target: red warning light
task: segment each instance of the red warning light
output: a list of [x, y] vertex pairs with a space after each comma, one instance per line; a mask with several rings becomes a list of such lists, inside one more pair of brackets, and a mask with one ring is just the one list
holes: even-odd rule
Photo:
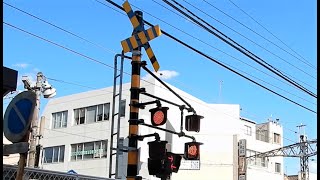
[[153, 121], [156, 125], [160, 125], [164, 120], [164, 113], [160, 110], [156, 112], [155, 113], [153, 116]]
[[166, 107], [156, 107], [158, 108], [154, 108], [149, 110], [151, 113], [151, 122], [153, 126], [159, 126], [165, 124], [167, 120], [167, 110], [170, 108]]
[[198, 150], [196, 145], [191, 145], [193, 146], [189, 146], [188, 151], [188, 155], [191, 156], [196, 156], [197, 154], [197, 150]]

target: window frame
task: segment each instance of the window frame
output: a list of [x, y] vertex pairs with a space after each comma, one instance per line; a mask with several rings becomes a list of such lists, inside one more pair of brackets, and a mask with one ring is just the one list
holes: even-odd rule
[[[52, 129], [54, 129], [67, 128], [68, 116], [68, 110], [63, 111], [55, 112], [51, 114], [52, 120]], [[61, 116], [61, 119], [59, 121], [61, 122], [57, 123], [56, 123], [58, 119], [57, 120], [58, 114], [62, 115]], [[56, 124], [59, 124], [57, 127]]]
[[[277, 173], [281, 173], [281, 163], [275, 162], [275, 172]], [[278, 171], [277, 172], [277, 170], [278, 170]]]
[[[108, 121], [110, 116], [110, 103], [102, 103], [104, 104], [99, 104], [90, 106], [73, 109], [74, 116], [74, 122], [73, 124], [74, 126], [84, 124], [88, 124], [100, 122], [104, 121]], [[92, 121], [88, 122], [88, 109], [91, 108], [95, 109], [94, 118], [93, 123]], [[102, 113], [101, 110], [101, 106], [102, 108]], [[83, 118], [85, 119], [80, 119]], [[100, 117], [101, 115], [101, 119]]]
[[[70, 161], [74, 162], [76, 161], [91, 160], [98, 159], [107, 158], [108, 146], [108, 139], [105, 140], [95, 141], [79, 143], [77, 144], [72, 144], [70, 145], [71, 149], [70, 157]], [[93, 149], [88, 150], [90, 152], [86, 152], [87, 150], [85, 150], [85, 144], [89, 144], [87, 143], [93, 143]], [[75, 152], [72, 151], [72, 147], [75, 146]], [[88, 155], [92, 156], [90, 158], [86, 158], [84, 157]], [[102, 148], [97, 149], [97, 146], [99, 147], [100, 146]], [[79, 147], [81, 147], [81, 152], [79, 151]], [[95, 156], [98, 154], [100, 156]], [[105, 146], [103, 146], [104, 144], [105, 141]], [[98, 143], [99, 145], [95, 145]], [[80, 156], [81, 158], [81, 159], [79, 158]], [[75, 159], [74, 157], [75, 155]]]
[[281, 144], [280, 134], [276, 133], [273, 133], [273, 143], [280, 144]]
[[[247, 125], [243, 125], [245, 126], [245, 129], [244, 134], [250, 136], [252, 136], [252, 127]], [[248, 132], [248, 130], [249, 130], [249, 131]]]
[[[55, 146], [47, 147], [42, 150], [44, 150], [43, 155], [43, 164], [49, 164], [60, 163], [64, 163], [64, 160], [65, 156], [64, 158], [65, 152], [64, 153], [65, 149], [65, 145], [60, 145], [62, 146]], [[46, 155], [47, 151], [48, 150], [50, 149], [51, 151], [51, 162], [48, 162]], [[54, 160], [54, 156], [57, 154], [55, 153], [59, 154], [57, 156], [57, 161]], [[55, 152], [56, 147], [58, 149], [57, 152]], [[62, 152], [63, 150], [63, 154]], [[62, 156], [64, 157], [61, 157]]]

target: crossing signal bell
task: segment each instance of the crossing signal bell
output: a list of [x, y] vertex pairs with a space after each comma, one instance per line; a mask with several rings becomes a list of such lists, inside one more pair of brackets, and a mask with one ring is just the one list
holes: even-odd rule
[[165, 124], [167, 120], [167, 110], [170, 108], [166, 107], [157, 107], [149, 110], [151, 113], [151, 124], [154, 126], [159, 126]]
[[186, 116], [185, 123], [185, 127], [187, 131], [192, 131], [199, 132], [200, 130], [200, 119], [201, 119], [204, 117], [199, 115], [194, 114], [192, 115], [190, 115]]
[[185, 145], [184, 158], [188, 160], [199, 160], [200, 158], [200, 145], [203, 143], [197, 142], [187, 142], [189, 143], [185, 143]]

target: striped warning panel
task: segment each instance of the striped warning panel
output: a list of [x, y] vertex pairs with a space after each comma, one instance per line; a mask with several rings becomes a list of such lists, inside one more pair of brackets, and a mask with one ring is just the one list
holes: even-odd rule
[[134, 12], [133, 12], [131, 7], [128, 1], [125, 1], [122, 5], [130, 20], [134, 28], [137, 28], [140, 24], [137, 18], [134, 14]]
[[161, 35], [161, 31], [159, 26], [157, 25], [153, 27], [152, 27], [147, 30], [139, 32], [140, 33], [135, 34], [129, 38], [125, 39], [126, 40], [121, 41], [121, 43], [124, 53], [131, 51], [136, 48], [141, 46], [145, 44], [149, 41]]

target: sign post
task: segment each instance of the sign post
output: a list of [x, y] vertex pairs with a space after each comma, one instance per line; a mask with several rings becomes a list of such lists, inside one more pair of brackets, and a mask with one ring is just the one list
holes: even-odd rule
[[[18, 145], [22, 142], [28, 142], [30, 130], [30, 126], [36, 104], [36, 94], [31, 91], [24, 91], [16, 96], [10, 103], [6, 109], [3, 121], [4, 134], [6, 138], [14, 144], [13, 146]], [[23, 180], [24, 168], [26, 164], [27, 152], [23, 153], [20, 153], [20, 157], [16, 179], [19, 180]]]

